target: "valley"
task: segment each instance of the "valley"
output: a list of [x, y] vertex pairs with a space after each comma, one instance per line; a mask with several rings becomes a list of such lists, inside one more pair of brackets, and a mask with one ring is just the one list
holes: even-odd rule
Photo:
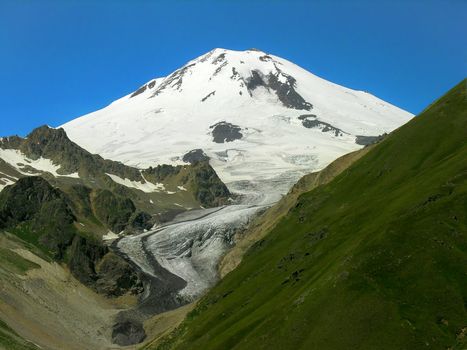
[[[0, 292], [0, 346], [21, 349], [147, 349], [342, 348], [349, 344], [355, 349], [390, 348], [390, 338], [398, 334], [400, 343], [419, 348], [423, 337], [433, 336], [433, 343], [449, 346], [462, 327], [463, 273], [459, 263], [465, 260], [463, 223], [450, 218], [461, 218], [463, 182], [462, 131], [450, 129], [455, 124], [464, 131], [463, 115], [434, 127], [433, 119], [462, 110], [458, 87], [417, 117], [371, 95], [328, 82], [283, 59], [258, 50], [239, 51], [215, 49], [195, 59], [165, 77], [153, 79], [135, 91], [97, 111], [75, 119], [58, 128], [40, 126], [25, 137], [13, 136], [0, 138], [0, 278], [2, 285]], [[441, 306], [424, 321], [406, 304], [426, 306], [425, 301], [413, 301], [415, 290], [394, 298], [400, 278], [393, 263], [402, 268], [414, 279], [436, 291], [442, 279], [456, 302], [455, 309], [442, 295], [426, 291], [427, 298], [437, 298]], [[442, 234], [432, 242], [427, 227], [408, 224], [430, 209], [439, 198], [447, 198], [443, 212], [454, 197], [451, 216], [431, 223]], [[436, 256], [453, 268], [447, 272], [440, 268], [440, 280], [432, 283], [412, 273], [413, 266], [424, 263], [425, 254]], [[413, 239], [423, 252], [405, 252], [403, 230], [420, 234]], [[432, 143], [448, 144], [432, 130], [451, 135], [450, 145], [436, 153]], [[453, 250], [451, 259], [432, 249], [438, 243]], [[416, 133], [430, 134], [433, 141], [419, 146]], [[450, 326], [433, 325], [433, 318], [449, 317]], [[342, 337], [332, 338], [333, 324]], [[377, 320], [369, 334], [366, 323]], [[445, 236], [449, 226], [455, 236]], [[426, 175], [430, 168], [437, 172], [430, 177]]]

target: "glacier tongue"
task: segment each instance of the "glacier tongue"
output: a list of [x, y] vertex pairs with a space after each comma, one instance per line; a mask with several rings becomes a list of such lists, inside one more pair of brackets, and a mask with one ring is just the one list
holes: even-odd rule
[[[117, 249], [128, 257], [146, 273], [155, 278], [162, 280], [167, 277], [160, 274], [160, 267], [181, 278], [187, 283], [180, 289], [170, 291], [172, 295], [183, 303], [193, 301], [216, 282], [218, 278], [217, 266], [220, 259], [227, 249], [232, 246], [234, 233], [238, 230], [244, 228], [255, 214], [262, 209], [262, 206], [250, 205], [233, 205], [217, 208], [187, 212], [178, 216], [170, 223], [143, 234], [125, 237], [118, 241]], [[154, 262], [159, 265], [155, 269]]]

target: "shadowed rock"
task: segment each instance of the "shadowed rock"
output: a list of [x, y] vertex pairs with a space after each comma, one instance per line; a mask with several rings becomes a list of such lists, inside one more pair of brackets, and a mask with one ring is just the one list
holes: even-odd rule
[[356, 135], [356, 138], [355, 143], [359, 145], [367, 146], [372, 144], [377, 143], [384, 139], [387, 135], [386, 133], [381, 135], [375, 136], [370, 136]]
[[208, 161], [210, 158], [206, 155], [202, 149], [195, 149], [188, 152], [183, 156], [182, 160], [187, 163], [193, 164], [202, 161]]
[[243, 135], [239, 126], [224, 121], [211, 125], [213, 140], [214, 142], [219, 143], [231, 142], [235, 140], [242, 139]]
[[340, 129], [328, 123], [318, 120], [316, 115], [311, 114], [307, 115], [302, 115], [298, 117], [302, 121], [302, 125], [307, 128], [317, 128], [321, 129], [322, 132], [330, 132], [334, 133], [335, 136], [343, 136], [343, 134], [347, 134], [347, 133]]
[[127, 320], [125, 321], [116, 323], [113, 327], [112, 332], [112, 339], [113, 343], [122, 346], [126, 346], [136, 344], [142, 342], [146, 338], [146, 334], [142, 325], [140, 322]]

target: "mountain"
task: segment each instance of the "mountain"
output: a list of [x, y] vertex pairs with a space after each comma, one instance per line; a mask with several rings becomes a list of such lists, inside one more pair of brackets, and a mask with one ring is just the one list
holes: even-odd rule
[[284, 59], [256, 50], [238, 51], [216, 49], [189, 62], [166, 77], [153, 79], [133, 92], [102, 109], [71, 121], [62, 126], [72, 140], [91, 152], [138, 167], [145, 167], [157, 164], [184, 164], [184, 156], [195, 150], [203, 151], [222, 180], [233, 192], [249, 194], [255, 203], [269, 203], [278, 200], [302, 175], [322, 168], [340, 156], [368, 144], [410, 120], [412, 115], [365, 92], [348, 89], [320, 78]]
[[230, 193], [209, 164], [206, 159], [189, 158], [187, 164], [177, 166], [165, 165], [152, 166], [146, 169], [138, 169], [118, 162], [105, 159], [82, 148], [70, 140], [64, 130], [43, 126], [33, 130], [25, 139], [17, 136], [0, 138], [0, 190], [24, 176], [39, 175], [45, 177], [57, 186], [66, 187], [73, 185], [82, 185], [91, 188], [106, 189], [131, 198], [139, 209], [150, 211], [151, 214], [161, 214], [167, 211], [204, 207], [209, 207], [225, 204], [230, 197]]
[[467, 81], [464, 80], [414, 119], [388, 136], [330, 182], [298, 197], [288, 214], [265, 236], [250, 248], [238, 268], [232, 271], [200, 301], [181, 326], [162, 342], [158, 349], [427, 349], [464, 349], [467, 344], [467, 226], [467, 142]]
[[[34, 130], [25, 138], [16, 136], [0, 138], [0, 286], [0, 348], [34, 348], [33, 344], [21, 340], [20, 335], [46, 348], [69, 349], [91, 348], [100, 349], [118, 343], [140, 342], [147, 337], [142, 325], [144, 319], [121, 319], [120, 314], [137, 307], [156, 288], [162, 289], [161, 283], [145, 273], [127, 257], [112, 248], [111, 243], [126, 236], [145, 232], [169, 220], [179, 213], [190, 209], [219, 206], [230, 202], [233, 197], [200, 151], [187, 154], [187, 165], [162, 165], [139, 169], [92, 154], [69, 140], [64, 130], [44, 126]], [[91, 339], [82, 340], [83, 334], [92, 335]], [[93, 310], [84, 312], [92, 304]]]

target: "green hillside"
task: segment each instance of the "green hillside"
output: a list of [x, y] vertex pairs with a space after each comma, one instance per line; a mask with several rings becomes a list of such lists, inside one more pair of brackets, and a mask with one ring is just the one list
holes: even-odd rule
[[23, 339], [19, 336], [9, 327], [2, 321], [0, 319], [0, 349], [11, 350], [36, 350], [40, 349], [33, 344]]
[[463, 81], [409, 123], [393, 133], [331, 182], [299, 197], [293, 209], [272, 231], [249, 250], [242, 263], [203, 298], [185, 321], [159, 348], [164, 349], [439, 349], [465, 349], [467, 345], [467, 104], [466, 81]]

